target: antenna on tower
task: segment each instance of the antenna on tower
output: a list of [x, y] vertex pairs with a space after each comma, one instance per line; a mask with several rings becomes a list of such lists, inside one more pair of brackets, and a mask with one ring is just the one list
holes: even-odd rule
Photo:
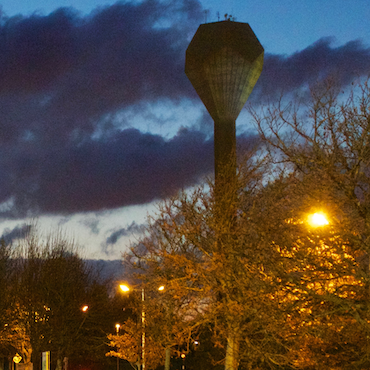
[[205, 9], [207, 10], [204, 10], [205, 19], [205, 23], [207, 23], [208, 13], [209, 15], [209, 9]]
[[225, 21], [235, 21], [235, 17], [234, 17], [230, 14], [227, 13], [224, 15]]

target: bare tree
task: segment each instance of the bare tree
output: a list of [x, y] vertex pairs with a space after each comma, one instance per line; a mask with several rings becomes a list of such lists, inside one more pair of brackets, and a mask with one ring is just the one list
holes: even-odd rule
[[316, 85], [311, 91], [311, 101], [304, 106], [288, 102], [284, 105], [282, 99], [277, 105], [265, 107], [259, 112], [250, 110], [275, 168], [288, 173], [295, 183], [291, 190], [290, 199], [296, 202], [296, 212], [291, 221], [297, 223], [309, 213], [320, 210], [325, 211], [330, 222], [329, 227], [306, 231], [296, 241], [294, 250], [286, 251], [295, 262], [294, 273], [285, 289], [290, 288], [297, 309], [291, 311], [290, 320], [298, 338], [295, 365], [301, 368], [340, 369], [369, 368], [369, 300], [369, 215], [370, 116], [370, 91], [368, 82], [353, 84], [350, 92], [338, 90], [332, 80]]
[[[17, 310], [12, 311], [17, 328], [23, 328], [25, 341], [22, 345], [24, 363], [31, 363], [31, 356], [37, 365], [42, 351], [52, 351], [56, 370], [62, 369], [64, 359], [75, 356], [80, 352], [86, 351], [86, 345], [92, 344], [92, 328], [90, 322], [90, 334], [87, 338], [85, 329], [90, 312], [81, 308], [89, 303], [92, 288], [94, 284], [94, 277], [91, 270], [82, 259], [78, 256], [76, 246], [60, 233], [55, 233], [43, 240], [37, 232], [31, 231], [27, 237], [21, 240], [16, 249], [15, 267], [12, 288], [12, 293]], [[101, 345], [103, 342], [105, 335], [101, 333]]]
[[[182, 308], [189, 326], [212, 325], [214, 342], [224, 353], [225, 362], [229, 361], [227, 366], [237, 369], [240, 363], [247, 368], [255, 368], [263, 364], [270, 366], [289, 364], [288, 347], [291, 335], [288, 330], [284, 331], [286, 319], [286, 313], [279, 309], [280, 302], [274, 298], [281, 280], [285, 258], [273, 244], [279, 232], [292, 226], [284, 221], [289, 218], [290, 207], [283, 207], [288, 188], [284, 179], [276, 180], [275, 186], [264, 186], [264, 176], [266, 168], [263, 159], [250, 155], [239, 172], [239, 180], [225, 184], [223, 194], [218, 194], [215, 202], [211, 184], [211, 190], [199, 188], [192, 192], [184, 192], [160, 205], [158, 214], [151, 218], [147, 236], [131, 249], [131, 261], [139, 268], [143, 268], [143, 273], [139, 277], [143, 280], [165, 285], [171, 293], [170, 299]], [[290, 234], [286, 232], [280, 235], [281, 242]], [[225, 205], [234, 212], [225, 212]]]

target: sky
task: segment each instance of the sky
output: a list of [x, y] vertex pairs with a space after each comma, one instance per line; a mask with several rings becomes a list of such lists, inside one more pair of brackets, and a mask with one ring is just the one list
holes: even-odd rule
[[[303, 90], [324, 76], [335, 75], [343, 88], [355, 78], [370, 75], [370, 4], [368, 0], [260, 0], [256, 1], [166, 0], [121, 1], [97, 0], [3, 0], [0, 21], [0, 235], [10, 242], [25, 235], [32, 226], [45, 233], [61, 230], [78, 244], [82, 257], [97, 259], [119, 259], [130, 243], [135, 241], [143, 227], [147, 214], [152, 214], [158, 202], [200, 182], [213, 173], [213, 123], [184, 73], [185, 50], [200, 24], [222, 20], [225, 14], [232, 15], [236, 21], [249, 23], [265, 50], [264, 69], [249, 99], [249, 104], [262, 105], [266, 96], [273, 97]], [[253, 140], [255, 133], [244, 109], [237, 120], [237, 137], [240, 142]]]

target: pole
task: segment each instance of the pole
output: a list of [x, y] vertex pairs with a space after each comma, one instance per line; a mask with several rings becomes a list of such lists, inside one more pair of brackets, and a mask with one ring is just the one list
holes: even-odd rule
[[182, 362], [182, 370], [185, 370], [185, 359], [186, 355], [183, 353], [181, 354]]
[[142, 369], [140, 370], [145, 370], [145, 339], [146, 341], [145, 334], [145, 291], [143, 287], [142, 289], [142, 310], [141, 314], [142, 330]]
[[[119, 336], [120, 324], [117, 324], [115, 325], [116, 329], [117, 336]], [[117, 356], [117, 370], [119, 370], [119, 356]]]

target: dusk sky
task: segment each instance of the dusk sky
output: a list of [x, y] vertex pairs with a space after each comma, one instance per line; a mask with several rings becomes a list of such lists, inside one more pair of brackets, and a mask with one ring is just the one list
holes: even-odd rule
[[[258, 0], [250, 1], [172, 0], [121, 1], [85, 0], [3, 0], [0, 28], [0, 232], [9, 242], [23, 235], [36, 220], [42, 232], [48, 232], [59, 227], [82, 247], [81, 255], [87, 258], [118, 259], [126, 248], [132, 235], [136, 235], [156, 202], [198, 183], [213, 173], [213, 123], [184, 73], [185, 49], [201, 23], [223, 20], [225, 13], [231, 14], [239, 22], [249, 23], [265, 50], [264, 70], [249, 100], [251, 104], [263, 104], [265, 98], [302, 91], [319, 79], [334, 74], [343, 88], [354, 79], [370, 75], [370, 0]], [[239, 142], [253, 140], [254, 131], [244, 110], [237, 120], [237, 134]]]

